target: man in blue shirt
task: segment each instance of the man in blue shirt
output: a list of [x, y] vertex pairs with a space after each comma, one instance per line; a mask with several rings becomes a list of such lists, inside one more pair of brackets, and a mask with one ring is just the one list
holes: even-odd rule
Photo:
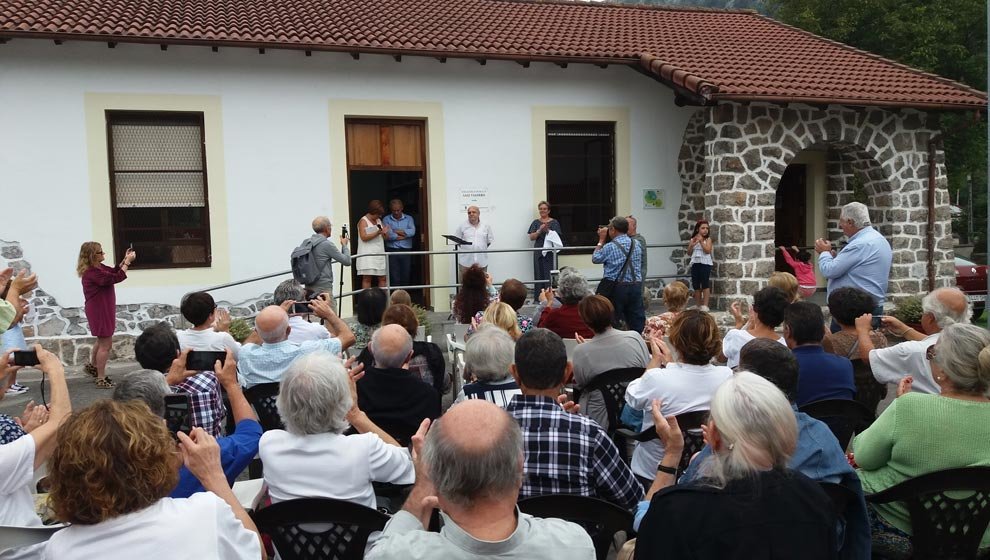
[[[413, 242], [416, 230], [413, 218], [403, 213], [404, 208], [403, 201], [394, 198], [390, 203], [390, 213], [382, 220], [389, 228], [385, 243], [386, 252], [395, 252], [399, 253], [413, 250]], [[389, 278], [391, 286], [403, 286], [410, 285], [410, 278], [412, 257], [408, 255], [389, 255]]]
[[[823, 239], [816, 239], [815, 249], [818, 254], [818, 263], [821, 274], [827, 278], [827, 291], [830, 295], [834, 289], [845, 287], [854, 287], [872, 294], [876, 307], [873, 315], [882, 315], [892, 260], [892, 251], [889, 243], [871, 224], [868, 208], [863, 203], [853, 202], [843, 206], [840, 215], [839, 226], [849, 242], [836, 255], [830, 242]], [[838, 332], [839, 326], [833, 320], [831, 332]]]
[[613, 304], [616, 320], [625, 320], [628, 329], [637, 332], [642, 332], [645, 325], [645, 312], [642, 294], [642, 258], [643, 246], [638, 243], [633, 243], [628, 234], [629, 222], [625, 217], [617, 216], [611, 219], [607, 228], [603, 227], [598, 228], [599, 241], [592, 255], [592, 263], [604, 265], [603, 278], [615, 281], [615, 287], [611, 294], [604, 294]]
[[821, 400], [832, 399], [855, 399], [856, 390], [852, 364], [848, 358], [825, 352], [821, 344], [825, 333], [823, 315], [819, 306], [810, 302], [802, 301], [789, 305], [784, 312], [783, 333], [788, 346], [792, 351], [799, 364], [799, 375], [795, 400], [798, 406]]

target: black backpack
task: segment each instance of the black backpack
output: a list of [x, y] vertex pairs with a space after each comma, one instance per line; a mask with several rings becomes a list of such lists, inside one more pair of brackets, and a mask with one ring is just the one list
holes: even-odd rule
[[[290, 258], [291, 269], [295, 281], [304, 285], [311, 285], [318, 279], [322, 270], [317, 264], [316, 257], [313, 252], [316, 246], [327, 240], [321, 236], [321, 240], [314, 242], [312, 238], [308, 238], [292, 251]], [[330, 259], [324, 266], [332, 264]]]

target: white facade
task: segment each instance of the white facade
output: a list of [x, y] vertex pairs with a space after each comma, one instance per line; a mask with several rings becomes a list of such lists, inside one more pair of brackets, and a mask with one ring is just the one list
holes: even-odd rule
[[[452, 232], [463, 219], [459, 189], [488, 188], [494, 209], [481, 218], [494, 225], [497, 249], [531, 246], [525, 232], [546, 189], [542, 134], [545, 119], [592, 120], [597, 115], [618, 115], [616, 146], [618, 212], [638, 216], [640, 232], [652, 243], [680, 243], [676, 219], [682, 188], [677, 166], [683, 132], [693, 109], [675, 107], [672, 90], [626, 67], [612, 66], [532, 64], [529, 69], [512, 62], [490, 61], [483, 66], [472, 60], [418, 58], [362, 55], [358, 61], [346, 54], [288, 51], [223, 48], [215, 53], [207, 47], [171, 47], [163, 52], [155, 45], [70, 42], [57, 46], [50, 41], [14, 40], [0, 47], [0, 183], [5, 199], [0, 241], [18, 241], [43, 287], [63, 308], [83, 306], [83, 296], [74, 268], [81, 242], [93, 239], [104, 244], [109, 265], [122, 256], [112, 254], [104, 108], [205, 107], [214, 269], [137, 270], [117, 290], [118, 304], [176, 304], [190, 290], [287, 269], [289, 252], [308, 234], [313, 216], [330, 215], [336, 234], [345, 218], [353, 226], [359, 216], [346, 216], [347, 202], [334, 197], [346, 192], [342, 116], [403, 116], [428, 118], [428, 182], [433, 209], [430, 245], [442, 249], [440, 234]], [[492, 255], [489, 268], [496, 278], [533, 279], [530, 254]], [[271, 291], [279, 279], [216, 291], [216, 299], [237, 303]], [[644, 211], [641, 199], [643, 188], [666, 188], [666, 209]], [[667, 249], [650, 251], [650, 274], [674, 273]], [[435, 264], [433, 282], [449, 280], [452, 258]], [[566, 259], [592, 275], [601, 270], [583, 255]], [[434, 304], [441, 307], [447, 298], [435, 297]]]

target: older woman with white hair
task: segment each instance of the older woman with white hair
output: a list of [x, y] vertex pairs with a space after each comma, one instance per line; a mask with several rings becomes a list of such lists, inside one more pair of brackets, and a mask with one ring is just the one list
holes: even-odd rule
[[[276, 405], [286, 430], [269, 430], [261, 437], [259, 453], [264, 466], [264, 476], [273, 502], [310, 497], [325, 497], [351, 501], [372, 508], [377, 507], [372, 482], [414, 483], [414, 469], [409, 452], [376, 425], [358, 408], [354, 378], [350, 377], [342, 361], [329, 353], [319, 352], [297, 358], [283, 375]], [[353, 435], [342, 435], [351, 425], [360, 433]]]
[[835, 518], [829, 498], [817, 484], [800, 473], [786, 469], [788, 461], [796, 446], [798, 431], [795, 417], [787, 398], [773, 383], [753, 373], [741, 371], [720, 385], [711, 401], [711, 419], [704, 428], [705, 438], [714, 452], [700, 465], [701, 478], [686, 485], [673, 486], [684, 438], [674, 416], [664, 417], [659, 413], [662, 402], [655, 400], [651, 409], [656, 430], [668, 451], [658, 467], [657, 476], [647, 495], [649, 506], [639, 525], [639, 537], [636, 544], [636, 558], [786, 558], [821, 559], [838, 557]]
[[[990, 448], [986, 444], [990, 439], [990, 334], [981, 327], [964, 324], [953, 324], [945, 327], [936, 343], [928, 348], [926, 355], [930, 362], [934, 380], [940, 386], [940, 394], [911, 393], [912, 377], [908, 376], [898, 385], [898, 396], [870, 427], [853, 440], [854, 457], [865, 492], [879, 492], [911, 478], [945, 469], [990, 465]], [[878, 546], [895, 557], [910, 550], [911, 523], [907, 508], [901, 501], [887, 504], [869, 504], [875, 551]], [[990, 530], [982, 537], [981, 548], [990, 548]]]
[[514, 359], [514, 340], [503, 330], [495, 325], [485, 324], [467, 341], [465, 352], [465, 367], [467, 375], [471, 376], [474, 381], [465, 385], [454, 403], [470, 399], [482, 399], [490, 401], [504, 409], [515, 395], [522, 394], [511, 374], [510, 367]]
[[[584, 297], [592, 294], [590, 287], [585, 277], [573, 268], [566, 271], [562, 270], [558, 279], [558, 287], [554, 289], [545, 289], [541, 292], [537, 326], [552, 331], [562, 338], [569, 339], [574, 339], [578, 337], [591, 338], [595, 335], [591, 329], [582, 319], [578, 309], [578, 305]], [[555, 299], [559, 299], [561, 305], [555, 309], [552, 305]]]

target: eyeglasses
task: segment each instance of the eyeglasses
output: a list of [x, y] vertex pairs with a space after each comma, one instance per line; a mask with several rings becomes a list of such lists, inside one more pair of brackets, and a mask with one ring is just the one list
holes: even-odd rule
[[933, 344], [926, 349], [925, 355], [927, 360], [931, 361], [935, 360], [936, 356], [936, 346]]

